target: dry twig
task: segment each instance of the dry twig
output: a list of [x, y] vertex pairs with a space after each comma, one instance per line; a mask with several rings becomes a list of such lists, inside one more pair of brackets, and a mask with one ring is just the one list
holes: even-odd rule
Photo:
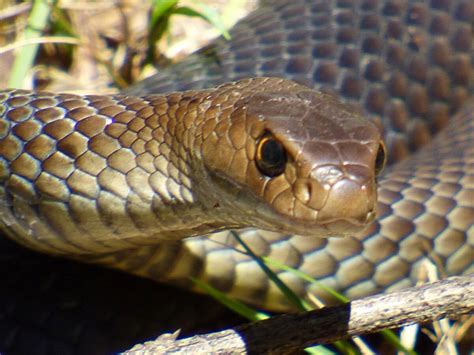
[[338, 340], [414, 323], [424, 323], [443, 318], [456, 318], [474, 311], [474, 275], [454, 277], [420, 286], [406, 289], [389, 294], [376, 295], [353, 301], [343, 306], [330, 307], [301, 314], [288, 314], [214, 333], [199, 335], [175, 341], [176, 334], [163, 336], [154, 341], [138, 345], [125, 354], [148, 353], [212, 353], [216, 354], [231, 353], [293, 353], [311, 345], [331, 343]]

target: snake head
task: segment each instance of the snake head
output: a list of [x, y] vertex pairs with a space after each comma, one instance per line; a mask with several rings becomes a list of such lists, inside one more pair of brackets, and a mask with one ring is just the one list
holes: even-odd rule
[[244, 87], [223, 118], [216, 122], [213, 133], [208, 135], [202, 144], [203, 160], [209, 175], [217, 189], [209, 193], [221, 208], [224, 215], [241, 227], [251, 226], [274, 231], [321, 237], [352, 234], [364, 228], [374, 220], [377, 197], [376, 186], [376, 176], [382, 169], [385, 162], [385, 148], [378, 128], [352, 108], [331, 95], [315, 91], [286, 80], [267, 78], [236, 84]]

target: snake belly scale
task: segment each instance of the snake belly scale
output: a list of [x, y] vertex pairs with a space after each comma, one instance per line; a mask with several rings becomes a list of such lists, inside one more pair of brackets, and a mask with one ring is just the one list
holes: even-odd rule
[[[423, 259], [433, 260], [445, 274], [472, 273], [474, 220], [473, 194], [474, 156], [472, 108], [474, 104], [468, 101], [473, 92], [472, 22], [474, 10], [470, 1], [399, 2], [395, 1], [294, 1], [290, 3], [275, 1], [251, 15], [235, 27], [230, 44], [220, 40], [177, 66], [128, 90], [126, 94], [138, 96], [214, 86], [221, 82], [262, 75], [286, 77], [308, 86], [339, 93], [343, 100], [361, 105], [363, 113], [383, 125], [391, 165], [379, 179], [378, 219], [365, 232], [344, 238], [318, 239], [292, 235], [285, 222], [277, 228], [288, 233], [267, 232], [259, 229], [247, 229], [238, 233], [259, 253], [275, 258], [309, 273], [351, 297], [408, 286], [415, 282]], [[164, 234], [165, 240], [154, 245], [146, 236], [140, 234], [137, 239], [117, 238], [113, 235], [127, 235], [129, 226], [113, 218], [104, 225], [103, 220], [89, 223], [99, 232], [95, 241], [84, 237], [84, 230], [65, 234], [65, 238], [42, 242], [43, 237], [32, 241], [28, 232], [16, 230], [11, 215], [11, 200], [4, 194], [15, 188], [21, 218], [36, 218], [38, 211], [28, 206], [29, 190], [13, 183], [3, 188], [1, 219], [7, 234], [24, 236], [20, 242], [40, 250], [105, 265], [150, 278], [190, 286], [189, 276], [199, 277], [228, 293], [246, 301], [274, 309], [285, 310], [290, 306], [252, 260], [235, 250], [237, 244], [229, 231], [223, 231], [210, 237], [197, 237], [171, 242], [172, 234]], [[166, 223], [191, 223], [175, 236], [196, 235], [208, 228], [245, 227], [225, 212], [218, 219], [215, 213], [198, 221], [169, 214]], [[12, 139], [9, 122], [31, 116], [28, 94], [9, 92], [2, 96], [5, 102], [18, 95], [11, 105], [2, 104], [2, 112], [23, 104], [27, 111], [19, 111], [2, 120], [0, 139]], [[2, 184], [10, 178], [12, 166], [6, 163], [8, 154], [23, 149], [22, 145], [6, 148], [2, 145], [0, 167]], [[300, 294], [319, 291], [288, 273], [281, 272], [282, 278]], [[64, 168], [53, 177], [63, 179], [69, 165], [64, 162], [80, 148], [69, 142], [62, 147]], [[375, 132], [371, 137], [370, 157], [364, 166], [374, 167], [380, 145], [379, 138]], [[31, 162], [23, 160], [13, 167], [22, 179], [35, 172]], [[117, 191], [102, 208], [116, 208], [125, 205], [119, 197], [124, 191]], [[185, 185], [168, 189], [186, 200], [193, 200], [193, 196], [185, 194]], [[75, 223], [47, 221], [68, 232], [76, 227]], [[108, 176], [98, 184], [102, 187], [124, 177]], [[106, 110], [94, 119], [105, 120], [119, 112]], [[345, 234], [353, 234], [345, 222], [337, 225], [336, 230]], [[19, 129], [14, 136], [26, 139], [30, 129]], [[214, 199], [211, 205], [198, 209], [214, 213], [216, 205]], [[52, 109], [58, 106], [54, 95], [48, 98]], [[234, 209], [222, 200], [217, 204], [225, 210]], [[260, 131], [254, 138], [253, 148], [264, 135]], [[80, 220], [83, 205], [78, 205], [75, 219]], [[118, 171], [122, 168], [121, 158], [113, 161]], [[227, 171], [210, 160], [207, 166]], [[95, 150], [107, 149], [107, 144], [97, 143]], [[176, 163], [176, 172], [190, 168]], [[260, 227], [274, 229], [267, 219]], [[222, 187], [229, 188], [227, 179], [219, 179]], [[430, 144], [432, 132], [442, 131]], [[73, 133], [77, 125], [61, 128]], [[245, 222], [256, 223], [251, 212]], [[273, 90], [270, 94], [257, 99], [272, 100]], [[304, 222], [299, 234], [308, 234]], [[182, 94], [174, 94], [172, 101], [182, 99]], [[33, 123], [31, 130], [45, 128]], [[371, 218], [365, 212], [364, 223]], [[62, 209], [63, 217], [71, 212]], [[424, 145], [418, 153], [410, 153]], [[172, 154], [182, 156], [178, 150]], [[47, 191], [49, 181], [43, 185]]]

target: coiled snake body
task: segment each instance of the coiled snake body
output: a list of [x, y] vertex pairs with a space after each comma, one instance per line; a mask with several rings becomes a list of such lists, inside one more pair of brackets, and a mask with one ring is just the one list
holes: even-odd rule
[[[189, 286], [189, 276], [200, 277], [235, 297], [270, 308], [284, 310], [289, 306], [251, 259], [233, 249], [237, 246], [230, 232], [223, 231], [211, 237], [196, 237], [177, 242], [171, 239], [225, 227], [258, 226], [288, 233], [312, 234], [312, 227], [326, 225], [319, 232], [329, 236], [335, 233], [349, 234], [372, 218], [373, 174], [368, 173], [376, 163], [381, 141], [373, 124], [362, 125], [356, 109], [332, 102], [332, 95], [314, 94], [290, 82], [274, 79], [255, 79], [219, 89], [141, 99], [122, 97], [113, 98], [36, 95], [8, 90], [1, 96], [3, 114], [0, 129], [0, 220], [7, 234], [19, 236], [21, 243], [39, 250], [115, 267], [139, 275]], [[297, 1], [290, 4], [278, 2], [262, 8], [236, 26], [230, 43], [219, 41], [157, 78], [148, 79], [126, 93], [136, 95], [206, 87], [222, 82], [253, 76], [282, 76], [322, 90], [337, 91], [349, 104], [360, 103], [366, 115], [383, 124], [391, 163], [401, 160], [425, 143], [425, 147], [408, 159], [391, 166], [379, 181], [378, 220], [362, 233], [344, 238], [320, 239], [248, 229], [240, 233], [256, 252], [275, 258], [304, 271], [352, 297], [414, 284], [423, 259], [433, 260], [445, 274], [472, 273], [474, 224], [473, 185], [474, 156], [472, 106], [467, 99], [473, 94], [472, 39], [473, 5], [468, 1], [412, 2], [355, 2]], [[345, 125], [330, 127], [339, 131], [335, 138], [329, 134], [309, 148], [297, 143], [307, 132], [299, 128], [299, 121], [315, 108], [327, 113], [320, 116], [338, 116]], [[275, 164], [248, 163], [248, 157], [258, 159], [260, 143], [282, 142], [287, 153], [285, 164], [295, 167], [282, 173]], [[280, 276], [300, 294], [319, 291], [284, 271]], [[185, 145], [199, 147], [205, 163], [198, 163], [170, 137], [176, 134]], [[343, 180], [352, 208], [346, 209], [334, 186]], [[186, 172], [201, 167], [201, 185], [193, 186]], [[276, 128], [260, 117], [271, 116], [280, 124], [282, 115], [293, 120]], [[314, 174], [332, 180], [327, 196]], [[197, 118], [211, 126], [186, 134]], [[295, 157], [315, 160], [305, 174]], [[163, 242], [149, 241], [159, 224]], [[226, 119], [206, 121], [205, 116], [217, 111]], [[155, 134], [166, 147], [154, 147], [151, 138]], [[286, 143], [283, 134], [295, 134], [293, 146]], [[347, 122], [352, 123], [356, 136], [346, 133]], [[214, 194], [205, 185], [211, 181], [219, 189]], [[274, 218], [264, 203], [269, 203], [279, 214]], [[153, 113], [169, 121], [153, 123]], [[432, 133], [447, 127], [428, 145]], [[323, 135], [329, 122], [315, 128]], [[177, 213], [161, 213], [162, 204]], [[342, 174], [337, 168], [342, 160], [347, 168]], [[279, 185], [263, 185], [280, 177]], [[242, 139], [241, 127], [251, 138]], [[290, 110], [281, 109], [281, 104], [290, 103]], [[152, 130], [159, 126], [166, 126], [166, 131]], [[246, 188], [253, 189], [249, 195], [241, 193]], [[233, 114], [235, 125], [226, 123]], [[144, 152], [162, 152], [151, 157]], [[258, 192], [266, 191], [262, 202]], [[151, 180], [148, 175], [161, 169]], [[233, 210], [242, 210], [236, 219]], [[335, 221], [334, 214], [345, 217]]]

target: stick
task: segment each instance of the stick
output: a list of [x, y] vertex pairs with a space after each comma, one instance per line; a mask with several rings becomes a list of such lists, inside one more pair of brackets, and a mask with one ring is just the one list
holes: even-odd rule
[[371, 296], [340, 306], [330, 307], [299, 314], [288, 314], [214, 333], [199, 335], [184, 339], [176, 340], [177, 334], [160, 336], [157, 340], [137, 345], [125, 354], [147, 353], [211, 353], [215, 354], [230, 353], [292, 353], [312, 345], [330, 343], [342, 339], [374, 332], [388, 328], [393, 328], [414, 323], [425, 323], [441, 318], [456, 318], [474, 311], [474, 275], [452, 277], [444, 280], [402, 290], [393, 293]]

